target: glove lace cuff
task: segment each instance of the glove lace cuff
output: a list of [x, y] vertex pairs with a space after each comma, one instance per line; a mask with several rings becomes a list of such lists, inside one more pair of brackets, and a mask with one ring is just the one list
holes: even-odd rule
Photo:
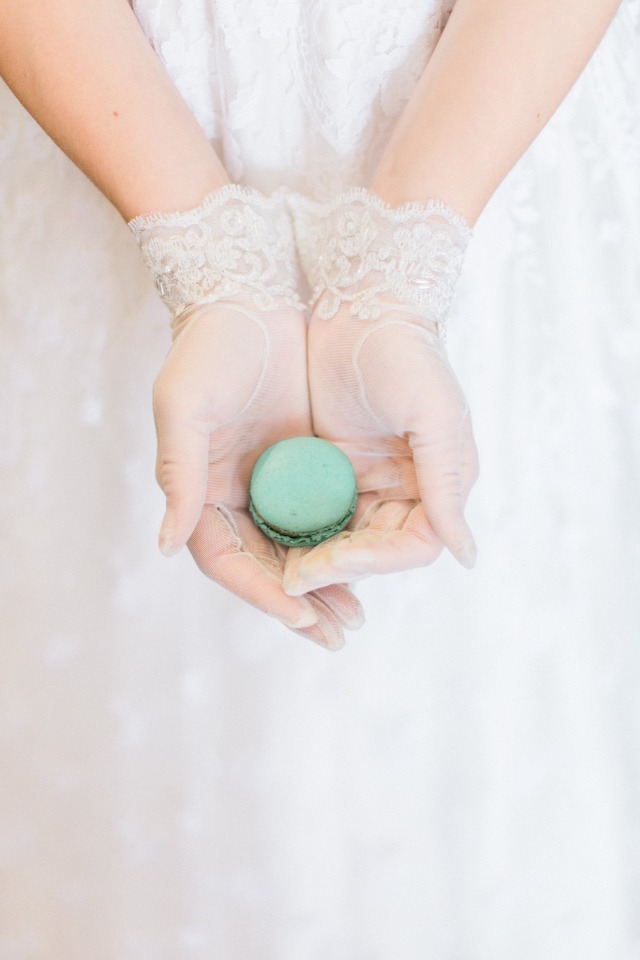
[[301, 263], [313, 290], [314, 316], [326, 320], [331, 319], [343, 303], [350, 303], [350, 315], [365, 320], [377, 320], [390, 305], [406, 307], [437, 324], [440, 337], [446, 339], [445, 322], [462, 266], [465, 251], [472, 232], [465, 219], [441, 201], [431, 200], [425, 203], [408, 203], [394, 209], [366, 188], [355, 188], [326, 203], [319, 203], [299, 194], [289, 197]]
[[248, 293], [257, 309], [274, 310], [282, 301], [299, 309], [303, 307], [295, 287], [296, 253], [290, 218], [282, 195], [276, 193], [269, 198], [258, 191], [235, 184], [229, 184], [206, 196], [198, 207], [182, 212], [141, 215], [129, 221], [128, 225], [140, 247], [143, 259], [155, 282], [158, 292], [175, 317], [195, 303], [213, 302], [241, 292]]

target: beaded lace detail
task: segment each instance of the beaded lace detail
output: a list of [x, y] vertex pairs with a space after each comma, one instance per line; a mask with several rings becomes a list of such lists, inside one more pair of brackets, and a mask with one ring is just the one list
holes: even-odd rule
[[439, 337], [446, 341], [446, 318], [462, 266], [465, 250], [472, 233], [465, 219], [439, 200], [431, 200], [426, 203], [408, 203], [394, 209], [365, 188], [355, 188], [326, 203], [319, 203], [297, 194], [289, 197], [301, 262], [313, 290], [314, 316], [324, 320], [334, 317], [342, 303], [350, 303], [350, 315], [367, 321], [376, 320], [391, 306], [409, 307], [420, 316], [436, 323]]
[[153, 277], [160, 296], [176, 317], [190, 305], [223, 299], [242, 291], [250, 294], [253, 303], [260, 310], [273, 310], [283, 302], [301, 309], [302, 305], [296, 290], [296, 254], [290, 217], [281, 191], [268, 198], [256, 190], [230, 184], [207, 196], [198, 207], [184, 212], [142, 214], [128, 223], [140, 247], [144, 261]]

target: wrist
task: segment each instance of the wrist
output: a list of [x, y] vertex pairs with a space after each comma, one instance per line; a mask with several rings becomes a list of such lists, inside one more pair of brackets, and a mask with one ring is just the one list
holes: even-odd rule
[[422, 158], [419, 166], [412, 162], [411, 158], [397, 158], [395, 154], [391, 156], [384, 156], [374, 171], [368, 184], [369, 189], [391, 207], [397, 208], [409, 203], [426, 203], [436, 198], [462, 217], [470, 228], [474, 226], [486, 203], [486, 198], [480, 197], [466, 171], [458, 171], [452, 166], [441, 170], [430, 169], [428, 162]]

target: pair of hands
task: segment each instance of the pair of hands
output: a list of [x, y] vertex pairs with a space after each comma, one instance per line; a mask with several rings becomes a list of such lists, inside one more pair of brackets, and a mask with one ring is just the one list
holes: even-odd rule
[[[462, 513], [479, 470], [467, 401], [449, 364], [435, 321], [387, 290], [375, 310], [362, 310], [362, 295], [371, 302], [371, 284], [362, 269], [358, 269], [357, 298], [345, 292], [317, 285], [311, 316], [287, 294], [295, 283], [270, 289], [268, 300], [257, 309], [249, 272], [247, 284], [235, 284], [228, 294], [189, 305], [175, 316], [173, 343], [154, 385], [154, 411], [158, 442], [157, 479], [168, 500], [161, 532], [161, 549], [170, 556], [186, 543], [200, 569], [210, 578], [309, 639], [333, 650], [342, 647], [345, 629], [357, 629], [364, 621], [362, 608], [347, 584], [372, 574], [394, 572], [432, 563], [446, 546], [466, 566], [473, 565], [474, 542]], [[264, 448], [286, 437], [315, 434], [340, 446], [354, 465], [359, 493], [358, 509], [345, 531], [314, 548], [288, 549], [270, 540], [255, 526], [248, 511], [249, 483], [254, 463]], [[300, 221], [307, 261], [322, 262], [315, 237], [310, 250], [304, 215]], [[347, 254], [353, 247], [353, 236], [347, 238]], [[346, 245], [338, 241], [338, 256]]]

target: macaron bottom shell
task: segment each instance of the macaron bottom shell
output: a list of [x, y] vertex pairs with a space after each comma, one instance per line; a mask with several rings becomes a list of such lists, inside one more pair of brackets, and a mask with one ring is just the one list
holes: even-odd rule
[[318, 530], [301, 534], [290, 534], [272, 527], [257, 513], [251, 499], [249, 503], [249, 509], [254, 523], [270, 538], [276, 542], [288, 547], [314, 546], [330, 538], [343, 530], [351, 519], [357, 506], [358, 496], [357, 491], [353, 497], [352, 502], [346, 514], [340, 521]]

